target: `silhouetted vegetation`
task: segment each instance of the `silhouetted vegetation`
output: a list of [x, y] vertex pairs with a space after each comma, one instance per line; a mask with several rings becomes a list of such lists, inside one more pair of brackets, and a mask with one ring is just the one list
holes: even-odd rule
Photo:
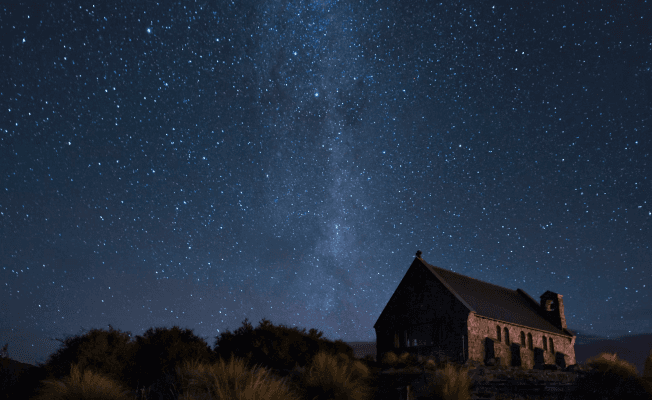
[[[581, 376], [576, 380], [577, 388], [574, 398], [581, 400], [611, 399], [615, 398], [640, 399], [650, 399], [650, 394], [646, 392], [646, 386], [645, 374], [641, 377], [638, 376], [635, 366], [623, 360], [618, 359], [616, 354], [602, 353], [587, 360], [585, 363], [593, 368], [588, 374]], [[652, 361], [652, 355], [646, 360], [646, 364]]]
[[214, 352], [217, 358], [229, 359], [231, 355], [245, 360], [249, 363], [255, 362], [275, 371], [290, 370], [296, 366], [304, 367], [310, 363], [319, 352], [323, 352], [329, 355], [336, 356], [341, 353], [352, 359], [354, 355], [352, 348], [341, 340], [332, 341], [322, 338], [323, 332], [312, 329], [306, 333], [305, 328], [300, 331], [298, 327], [289, 328], [283, 325], [276, 326], [264, 318], [255, 330], [246, 318], [242, 326], [232, 333], [228, 330], [220, 335], [217, 339], [217, 344]]
[[[20, 378], [18, 382], [11, 378], [12, 390], [5, 391], [2, 399], [33, 398], [38, 400], [81, 399], [131, 400], [172, 399], [188, 400], [208, 398], [217, 399], [321, 400], [336, 399], [366, 400], [397, 399], [397, 392], [379, 389], [390, 378], [380, 372], [390, 372], [394, 376], [418, 372], [426, 376], [427, 384], [411, 394], [414, 398], [469, 399], [472, 382], [465, 367], [444, 359], [438, 363], [406, 353], [399, 356], [389, 351], [379, 362], [370, 356], [355, 360], [352, 347], [340, 340], [334, 342], [323, 338], [323, 332], [274, 325], [264, 318], [255, 330], [246, 318], [242, 326], [234, 332], [227, 331], [217, 336], [213, 350], [189, 329], [171, 328], [152, 328], [131, 342], [129, 332], [123, 333], [110, 327], [109, 331], [94, 329], [81, 336], [60, 340], [64, 346]], [[652, 350], [642, 376], [638, 376], [635, 367], [611, 354], [602, 353], [584, 363], [591, 369], [576, 378], [576, 391], [570, 394], [573, 399], [600, 399], [605, 398], [650, 399], [652, 391]], [[507, 399], [506, 394], [499, 394], [496, 398]], [[13, 360], [3, 359], [3, 366]]]
[[49, 356], [45, 363], [38, 363], [38, 367], [42, 367], [48, 375], [56, 379], [61, 379], [71, 373], [70, 368], [73, 363], [77, 364], [81, 370], [93, 371], [115, 380], [122, 381], [125, 376], [124, 367], [131, 362], [131, 356], [132, 346], [130, 342], [130, 332], [123, 333], [110, 327], [109, 332], [102, 329], [94, 329], [80, 336], [70, 337], [64, 340], [58, 339], [64, 345], [58, 350]]
[[126, 369], [126, 383], [130, 386], [149, 386], [155, 383], [159, 377], [168, 375], [173, 376], [177, 367], [181, 366], [185, 361], [197, 361], [203, 363], [209, 363], [213, 361], [213, 353], [203, 338], [197, 336], [189, 329], [182, 330], [175, 326], [171, 328], [151, 328], [142, 336], [136, 336], [136, 342], [131, 345], [129, 363]]

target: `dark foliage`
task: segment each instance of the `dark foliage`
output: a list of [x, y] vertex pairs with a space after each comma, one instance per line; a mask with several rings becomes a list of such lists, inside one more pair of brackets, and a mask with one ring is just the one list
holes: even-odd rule
[[[360, 361], [368, 368], [369, 374], [367, 380], [375, 380], [376, 376], [383, 368], [383, 364], [375, 360], [375, 357], [371, 355], [365, 355]], [[374, 384], [370, 386], [375, 386]]]
[[37, 392], [40, 387], [40, 382], [46, 378], [46, 374], [43, 368], [36, 367], [30, 364], [23, 363], [7, 358], [0, 360], [0, 399], [6, 400], [21, 399], [25, 399], [33, 397]]
[[181, 330], [178, 326], [171, 328], [151, 328], [142, 336], [137, 336], [131, 350], [133, 357], [126, 369], [126, 374], [129, 387], [136, 388], [147, 387], [153, 384], [162, 376], [175, 376], [177, 367], [182, 367], [185, 361], [191, 362], [195, 361], [201, 363], [208, 364], [212, 362], [213, 356], [210, 348], [203, 338], [197, 336], [189, 329]]
[[124, 366], [130, 362], [131, 354], [130, 332], [124, 333], [114, 329], [109, 325], [110, 330], [94, 329], [81, 336], [70, 337], [64, 340], [58, 339], [64, 346], [48, 357], [46, 363], [39, 363], [38, 367], [43, 369], [48, 377], [60, 380], [69, 375], [71, 364], [77, 364], [82, 372], [87, 370], [103, 375], [120, 383], [124, 382]]
[[647, 391], [640, 377], [620, 374], [613, 371], [607, 371], [593, 370], [579, 377], [575, 380], [576, 390], [572, 397], [579, 400], [591, 400], [612, 399], [615, 395], [619, 398], [637, 400], [649, 400], [651, 397]]
[[296, 327], [290, 328], [283, 325], [275, 326], [269, 320], [263, 319], [255, 330], [246, 318], [242, 326], [232, 333], [228, 330], [216, 338], [215, 357], [227, 360], [232, 356], [244, 359], [250, 368], [255, 365], [259, 365], [277, 372], [281, 370], [292, 370], [295, 366], [304, 367], [310, 364], [315, 356], [322, 350], [331, 355], [346, 354], [350, 359], [354, 359], [353, 349], [341, 340], [333, 341], [322, 338], [323, 333], [313, 328], [307, 333], [304, 327], [301, 331]]

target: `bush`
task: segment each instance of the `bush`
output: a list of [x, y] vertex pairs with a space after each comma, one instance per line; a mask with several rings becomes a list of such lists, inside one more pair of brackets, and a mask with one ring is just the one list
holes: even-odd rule
[[642, 380], [638, 375], [635, 366], [623, 360], [618, 359], [616, 354], [602, 353], [597, 356], [589, 359], [584, 363], [592, 369], [585, 374], [578, 377], [575, 382], [576, 386], [576, 393], [574, 398], [581, 399], [591, 399], [595, 400], [600, 399], [625, 398], [630, 399], [645, 399], [649, 398], [647, 394]]
[[189, 329], [182, 330], [177, 326], [170, 328], [151, 328], [142, 336], [137, 336], [131, 350], [133, 355], [131, 362], [126, 368], [127, 378], [129, 387], [136, 388], [143, 386], [149, 386], [157, 382], [162, 376], [174, 376], [176, 369], [185, 362], [197, 361], [203, 363], [211, 363], [214, 359], [212, 351], [203, 338], [197, 336]]
[[276, 326], [264, 318], [255, 330], [246, 318], [242, 326], [232, 333], [227, 330], [218, 337], [214, 352], [216, 358], [228, 359], [232, 356], [243, 359], [251, 368], [255, 362], [280, 374], [282, 370], [293, 370], [296, 366], [305, 367], [311, 363], [314, 358], [321, 351], [331, 355], [343, 354], [351, 360], [354, 356], [352, 348], [340, 340], [334, 342], [321, 338], [323, 333], [313, 329], [306, 333], [305, 328], [300, 331], [298, 327], [289, 328], [283, 325]]
[[131, 351], [130, 332], [122, 332], [115, 330], [109, 325], [110, 330], [94, 329], [80, 336], [70, 337], [64, 340], [58, 339], [64, 346], [49, 356], [45, 363], [38, 363], [38, 367], [42, 369], [47, 376], [56, 379], [61, 379], [70, 373], [71, 365], [76, 364], [81, 371], [91, 370], [115, 381], [124, 382], [125, 376], [124, 366], [130, 363]]

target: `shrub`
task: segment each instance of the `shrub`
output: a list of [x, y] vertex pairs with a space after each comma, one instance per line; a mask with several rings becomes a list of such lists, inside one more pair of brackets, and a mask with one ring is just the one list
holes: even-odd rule
[[182, 330], [177, 326], [170, 328], [151, 328], [142, 336], [137, 336], [131, 350], [133, 355], [131, 362], [125, 369], [128, 376], [128, 385], [133, 388], [152, 385], [162, 376], [174, 376], [177, 367], [188, 361], [196, 361], [206, 363], [213, 361], [213, 354], [203, 338], [197, 336], [189, 329]]
[[38, 363], [38, 367], [43, 369], [44, 373], [51, 378], [61, 379], [69, 374], [71, 365], [76, 364], [81, 371], [90, 370], [117, 381], [124, 382], [125, 376], [124, 366], [130, 363], [131, 351], [130, 332], [122, 332], [115, 330], [109, 325], [110, 330], [94, 329], [80, 336], [69, 337], [64, 340], [58, 339], [64, 346], [49, 356], [45, 363]]
[[345, 354], [349, 359], [353, 358], [353, 349], [341, 340], [333, 342], [320, 337], [324, 334], [313, 329], [306, 333], [305, 328], [300, 331], [298, 327], [289, 328], [283, 325], [276, 326], [264, 318], [255, 330], [246, 318], [242, 326], [232, 333], [228, 330], [220, 335], [217, 339], [214, 354], [216, 358], [229, 359], [232, 355], [246, 361], [250, 367], [256, 362], [278, 373], [282, 370], [292, 370], [295, 366], [304, 367], [311, 363], [315, 356], [321, 351], [332, 355]]
[[597, 356], [588, 359], [585, 364], [593, 369], [580, 376], [575, 380], [576, 388], [575, 399], [608, 399], [617, 398], [640, 399], [648, 398], [646, 392], [642, 379], [638, 376], [635, 366], [623, 360], [618, 359], [616, 354], [602, 353]]

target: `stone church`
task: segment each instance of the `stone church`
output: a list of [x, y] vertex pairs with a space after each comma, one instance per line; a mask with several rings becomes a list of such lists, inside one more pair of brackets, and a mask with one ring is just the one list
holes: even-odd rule
[[485, 282], [431, 265], [424, 261], [419, 250], [416, 257], [374, 325], [376, 333], [377, 360], [381, 360], [385, 353], [391, 351], [398, 355], [406, 352], [441, 359], [445, 357], [460, 364], [470, 359], [485, 363], [491, 359], [504, 366], [522, 366], [529, 369], [549, 364], [556, 364], [562, 368], [576, 363], [574, 347], [576, 336], [567, 328], [562, 295], [547, 291], [540, 296], [540, 302], [536, 301], [522, 289], [513, 290]]

